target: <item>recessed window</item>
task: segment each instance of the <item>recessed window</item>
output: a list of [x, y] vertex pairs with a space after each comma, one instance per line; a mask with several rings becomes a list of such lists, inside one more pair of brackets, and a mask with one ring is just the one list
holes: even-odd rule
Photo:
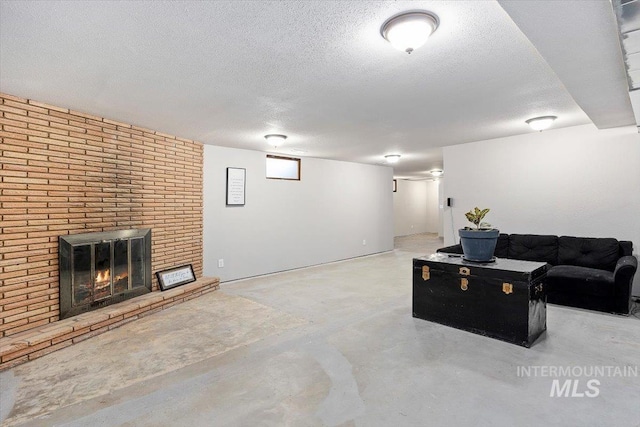
[[266, 178], [272, 179], [295, 180], [300, 180], [301, 160], [298, 158], [285, 157], [281, 156], [267, 155], [266, 160]]

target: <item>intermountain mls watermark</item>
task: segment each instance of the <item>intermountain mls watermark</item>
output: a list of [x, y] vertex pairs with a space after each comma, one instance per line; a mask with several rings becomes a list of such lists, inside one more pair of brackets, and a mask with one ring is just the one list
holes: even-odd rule
[[541, 365], [537, 366], [517, 366], [517, 377], [551, 378], [552, 382], [549, 397], [586, 397], [593, 398], [599, 396], [600, 392], [601, 381], [603, 378], [638, 377], [638, 366], [611, 366], [605, 365], [583, 366], [563, 366]]

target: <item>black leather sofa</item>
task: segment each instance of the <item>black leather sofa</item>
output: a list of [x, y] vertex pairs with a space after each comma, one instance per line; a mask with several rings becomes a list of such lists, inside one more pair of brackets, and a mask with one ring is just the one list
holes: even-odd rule
[[[497, 257], [546, 262], [551, 265], [547, 275], [547, 302], [552, 303], [618, 314], [629, 314], [632, 303], [631, 294], [633, 278], [637, 269], [638, 260], [632, 255], [632, 241], [621, 241], [611, 238], [589, 238], [562, 236], [521, 234], [500, 234], [494, 254]], [[460, 244], [438, 249], [438, 252], [458, 254], [463, 254]]]

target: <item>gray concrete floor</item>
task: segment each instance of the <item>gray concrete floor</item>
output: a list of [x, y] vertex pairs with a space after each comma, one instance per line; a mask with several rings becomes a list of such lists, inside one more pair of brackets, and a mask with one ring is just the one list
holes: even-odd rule
[[[0, 415], [5, 426], [542, 426], [640, 426], [640, 377], [632, 375], [576, 375], [576, 397], [550, 397], [553, 381], [564, 377], [518, 375], [520, 367], [591, 369], [604, 366], [640, 368], [640, 320], [556, 306], [548, 306], [548, 331], [529, 349], [411, 317], [411, 258], [432, 252], [443, 244], [436, 236], [423, 234], [396, 239], [395, 251], [352, 260], [222, 284], [221, 289], [0, 374]], [[577, 397], [584, 392], [596, 393], [595, 397]]]

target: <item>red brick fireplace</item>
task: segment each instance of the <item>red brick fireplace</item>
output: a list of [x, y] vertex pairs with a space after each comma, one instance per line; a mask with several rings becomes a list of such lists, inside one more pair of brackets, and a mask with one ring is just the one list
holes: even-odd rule
[[[58, 320], [60, 315], [59, 296], [58, 240], [60, 236], [82, 233], [147, 228], [153, 231], [151, 254], [152, 273], [179, 265], [192, 264], [196, 277], [202, 277], [202, 177], [203, 145], [199, 143], [128, 124], [0, 93], [0, 230], [2, 237], [0, 244], [0, 339], [43, 327]], [[153, 291], [159, 290], [155, 276], [151, 285]]]

